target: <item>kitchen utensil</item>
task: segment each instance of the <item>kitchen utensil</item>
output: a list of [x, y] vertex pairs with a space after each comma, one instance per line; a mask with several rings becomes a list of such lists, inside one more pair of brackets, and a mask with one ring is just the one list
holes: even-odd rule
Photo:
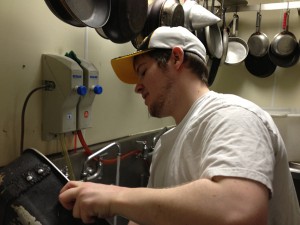
[[102, 27], [98, 27], [100, 28], [95, 28], [95, 30], [101, 37], [105, 39], [109, 39], [105, 34]]
[[295, 48], [298, 46], [298, 42], [294, 34], [292, 33], [288, 30], [289, 22], [289, 15], [290, 11], [288, 10], [284, 13], [282, 27], [283, 29], [284, 30], [276, 35], [275, 36], [271, 43], [271, 48], [273, 53], [279, 56], [288, 56], [293, 53]]
[[288, 31], [289, 10], [288, 10], [284, 13], [282, 27], [283, 27], [283, 31], [275, 36], [270, 45], [268, 53], [271, 60], [274, 64], [280, 67], [286, 67], [284, 68], [290, 67], [294, 65], [298, 62], [299, 58], [299, 49], [298, 42], [295, 37], [292, 33]]
[[267, 54], [268, 52], [269, 45], [270, 43], [268, 38], [266, 34], [261, 32], [260, 30], [261, 22], [261, 13], [259, 12], [257, 12], [256, 23], [256, 32], [252, 34], [249, 38], [247, 43], [249, 47], [249, 52], [252, 56], [261, 57]]
[[213, 24], [213, 25], [205, 27], [205, 37], [207, 45], [207, 49], [210, 56], [220, 59], [221, 59], [223, 52], [223, 46], [222, 35], [219, 27], [218, 24]]
[[[221, 59], [223, 52], [223, 46], [222, 35], [219, 27], [218, 24], [214, 24], [210, 26], [206, 26], [204, 29], [205, 37], [205, 42], [207, 47], [208, 63], [208, 86], [211, 86], [213, 83], [217, 74], [219, 66], [220, 66]], [[212, 0], [211, 14], [212, 13], [214, 13], [214, 0]], [[207, 0], [206, 3], [207, 5]]]
[[248, 40], [249, 52], [245, 60], [244, 61], [246, 67], [249, 72], [255, 76], [263, 78], [267, 77], [273, 74], [276, 69], [277, 66], [271, 61], [269, 56], [268, 54], [269, 44], [270, 46], [269, 40], [266, 34], [265, 34], [260, 31], [261, 19], [261, 15], [260, 11], [257, 12], [256, 23], [256, 32], [253, 33]]
[[225, 61], [225, 65], [226, 64], [232, 65], [240, 63], [246, 58], [248, 54], [249, 48], [246, 42], [242, 39], [237, 36], [238, 34], [238, 28], [239, 18], [237, 14], [238, 13], [234, 13], [233, 18], [233, 31], [228, 40], [228, 49]]
[[208, 61], [207, 65], [208, 65], [209, 76], [208, 77], [208, 86], [211, 86], [213, 83], [217, 74], [220, 64], [221, 59], [217, 58], [209, 58]]
[[199, 30], [200, 28], [204, 28], [204, 27], [213, 25], [219, 22], [220, 18], [215, 15], [211, 12], [202, 6], [197, 3], [197, 1], [191, 0], [186, 0], [183, 5], [184, 15], [184, 26], [191, 31]]
[[273, 52], [271, 46], [269, 49], [269, 56], [271, 61], [276, 65], [280, 67], [282, 67], [287, 68], [292, 66], [296, 64], [299, 60], [299, 48], [295, 48], [294, 51], [290, 55], [286, 56], [279, 56], [277, 55]]
[[224, 2], [224, 0], [222, 2], [222, 18], [223, 22], [222, 27], [222, 35], [223, 51], [222, 56], [220, 61], [220, 65], [223, 65], [225, 61], [227, 55], [228, 49], [228, 29], [226, 25], [226, 20], [225, 18], [226, 10], [223, 6]]
[[104, 33], [112, 42], [117, 43], [125, 43], [136, 37], [142, 30], [145, 24], [147, 17], [148, 0], [141, 0], [137, 1], [133, 0], [111, 0], [111, 13], [109, 18], [106, 24], [102, 28]]
[[[77, 225], [85, 225], [80, 219], [75, 219], [72, 215], [72, 211], [67, 210], [62, 207], [58, 200], [59, 193], [62, 187], [66, 184], [68, 180], [54, 164], [41, 153], [34, 149], [25, 149], [19, 158], [0, 169], [0, 225], [23, 224], [59, 225], [64, 225], [68, 224]], [[95, 225], [109, 225], [109, 223], [104, 219], [97, 219]]]
[[77, 18], [73, 18], [72, 16], [65, 7], [61, 4], [60, 0], [45, 0], [46, 5], [47, 5], [50, 10], [57, 18], [66, 23], [73, 26], [80, 27], [85, 27], [85, 24]]
[[246, 67], [249, 72], [255, 76], [263, 78], [267, 77], [273, 74], [276, 69], [277, 66], [271, 61], [268, 54], [266, 54], [263, 56], [258, 57], [253, 55], [249, 52], [249, 53], [244, 61]]
[[147, 22], [147, 30], [144, 30], [144, 35], [148, 36], [148, 35], [158, 27], [161, 26], [184, 26], [184, 13], [183, 8], [179, 1], [177, 0], [157, 0], [153, 3]]
[[111, 6], [111, 0], [100, 0], [102, 1], [94, 0], [83, 0], [85, 1], [77, 0], [60, 0], [61, 3], [73, 18], [76, 18], [81, 21], [85, 25], [93, 28], [97, 28], [101, 27], [107, 23], [110, 14]]
[[161, 26], [168, 26], [172, 27], [179, 26], [184, 26], [184, 13], [183, 8], [179, 1], [180, 0], [155, 0], [155, 1], [149, 4], [148, 9], [147, 18], [143, 29], [137, 37], [133, 40], [132, 39], [132, 43], [137, 49], [143, 39], [151, 33], [157, 28]]

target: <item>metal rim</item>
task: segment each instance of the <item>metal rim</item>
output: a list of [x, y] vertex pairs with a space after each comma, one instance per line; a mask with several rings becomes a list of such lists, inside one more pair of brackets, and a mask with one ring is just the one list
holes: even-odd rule
[[72, 16], [74, 18], [76, 18], [81, 21], [87, 26], [94, 28], [98, 28], [104, 26], [107, 22], [109, 18], [111, 9], [111, 1], [109, 0], [103, 0], [99, 1], [95, 0], [86, 0], [82, 1], [78, 0], [60, 0], [63, 5], [66, 9]]
[[229, 37], [228, 45], [228, 49], [225, 61], [225, 64], [231, 64], [229, 65], [241, 63], [247, 57], [249, 50], [248, 46], [244, 40], [238, 37]]

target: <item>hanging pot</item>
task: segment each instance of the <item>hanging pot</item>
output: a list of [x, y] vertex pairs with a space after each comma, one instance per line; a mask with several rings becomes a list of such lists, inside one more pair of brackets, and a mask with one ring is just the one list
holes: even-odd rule
[[265, 34], [260, 31], [261, 19], [261, 13], [259, 12], [257, 12], [256, 23], [256, 32], [251, 35], [247, 43], [249, 47], [249, 53], [254, 56], [259, 57], [261, 57], [267, 54], [268, 53], [269, 43], [270, 45], [269, 40], [266, 34]]
[[288, 11], [284, 13], [282, 27], [283, 29], [284, 30], [276, 35], [275, 36], [271, 43], [272, 52], [274, 52], [274, 54], [281, 56], [288, 56], [293, 53], [298, 44], [297, 40], [294, 34], [290, 32], [289, 32], [288, 28], [289, 22], [289, 9]]
[[[204, 29], [205, 37], [205, 42], [207, 46], [207, 52], [209, 57], [208, 62], [208, 86], [211, 86], [213, 83], [217, 74], [220, 64], [222, 55], [223, 53], [223, 46], [222, 35], [219, 27], [218, 24], [213, 24], [213, 25], [205, 27]], [[212, 4], [211, 11], [212, 15], [214, 12], [214, 0], [212, 0]]]
[[223, 7], [224, 2], [222, 2], [222, 18], [223, 22], [222, 27], [222, 37], [223, 49], [222, 56], [220, 61], [220, 65], [223, 65], [225, 61], [227, 55], [228, 49], [228, 43], [229, 39], [228, 34], [228, 29], [226, 25], [226, 21], [225, 17], [226, 9], [224, 8]]
[[268, 49], [270, 44], [268, 38], [264, 33], [260, 32], [261, 16], [260, 12], [257, 12], [256, 23], [256, 32], [252, 34], [248, 40], [249, 52], [245, 60], [244, 61], [246, 67], [249, 72], [255, 76], [263, 78], [267, 77], [273, 74], [276, 69], [277, 66], [271, 61], [269, 56], [268, 53]]
[[208, 77], [208, 86], [211, 86], [213, 83], [217, 74], [220, 64], [221, 59], [217, 58], [209, 58], [208, 61], [207, 65], [208, 65], [209, 76]]
[[147, 30], [144, 30], [143, 35], [147, 36], [157, 28], [161, 26], [168, 26], [172, 27], [179, 26], [184, 26], [184, 13], [183, 8], [179, 1], [177, 0], [156, 0], [153, 4], [148, 18], [147, 19]]
[[233, 17], [233, 31], [231, 35], [229, 36], [228, 45], [228, 49], [225, 61], [225, 65], [226, 64], [232, 65], [240, 63], [246, 58], [248, 54], [249, 48], [246, 42], [242, 39], [237, 36], [238, 32], [238, 22], [239, 18], [237, 14], [235, 13]]
[[290, 55], [282, 57], [277, 55], [273, 52], [271, 47], [269, 47], [269, 56], [271, 61], [276, 65], [280, 67], [282, 67], [287, 68], [292, 66], [296, 64], [299, 60], [299, 48], [295, 48], [294, 51]]
[[61, 4], [60, 0], [45, 0], [45, 2], [48, 7], [55, 16], [62, 21], [70, 25], [78, 27], [85, 27], [85, 24], [77, 18], [72, 17], [72, 16], [65, 7]]
[[105, 34], [102, 27], [98, 28], [95, 28], [95, 30], [101, 37], [105, 39], [109, 39]]
[[106, 24], [102, 28], [104, 33], [112, 42], [117, 43], [125, 43], [136, 37], [140, 33], [144, 26], [147, 18], [147, 12], [148, 4], [147, 0], [137, 0], [139, 1], [131, 0], [111, 0], [111, 13], [109, 19]]
[[155, 0], [155, 1], [150, 4], [149, 4], [148, 8], [147, 19], [146, 21], [143, 29], [137, 37], [133, 40], [132, 41], [133, 46], [137, 49], [143, 39], [151, 33], [157, 28], [161, 26], [168, 26], [173, 27], [180, 26], [184, 26], [184, 13], [183, 8], [179, 1], [180, 0]]
[[271, 61], [268, 54], [266, 54], [263, 56], [259, 57], [255, 56], [250, 53], [249, 53], [246, 58], [244, 62], [246, 67], [249, 72], [255, 76], [263, 78], [267, 77], [273, 74], [276, 69], [277, 66]]
[[103, 26], [104, 25], [105, 25], [108, 20], [110, 14], [111, 6], [111, 1], [109, 0], [100, 0], [102, 1], [94, 0], [85, 0], [83, 1], [79, 0], [60, 0], [61, 3], [72, 17], [77, 19], [87, 26], [94, 28], [98, 28]]
[[219, 27], [218, 24], [216, 24], [209, 26], [205, 27], [205, 37], [207, 45], [207, 48], [209, 55], [216, 58], [221, 59], [223, 52], [223, 46], [222, 35]]
[[288, 30], [289, 10], [286, 10], [288, 11], [284, 13], [283, 22], [282, 27], [283, 25], [283, 31], [275, 36], [269, 48], [269, 56], [272, 62], [278, 66], [288, 68], [286, 67], [290, 67], [294, 65], [298, 62], [299, 58], [299, 49], [298, 42], [294, 35], [290, 32]]

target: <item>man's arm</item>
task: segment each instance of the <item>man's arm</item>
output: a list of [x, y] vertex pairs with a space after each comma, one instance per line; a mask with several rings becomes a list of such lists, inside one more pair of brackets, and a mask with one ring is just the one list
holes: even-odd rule
[[128, 189], [120, 192], [112, 205], [112, 210], [138, 223], [148, 225], [163, 225], [202, 224], [211, 225], [220, 224], [240, 224], [247, 225], [245, 224], [267, 225], [268, 204], [269, 190], [263, 185], [254, 181], [243, 179], [218, 177], [213, 181], [205, 179], [201, 179], [185, 185], [174, 188], [164, 189]]
[[95, 217], [110, 217], [114, 215], [120, 215], [138, 224], [149, 225], [180, 225], [184, 224], [229, 225], [267, 225], [267, 220], [269, 191], [265, 186], [257, 182], [245, 179], [222, 177], [216, 177], [213, 181], [206, 179], [201, 179], [178, 187], [162, 189], [138, 188], [128, 188], [91, 183], [73, 182], [69, 182], [62, 190], [60, 197], [60, 201], [66, 208], [73, 209], [73, 214], [75, 217], [82, 218], [84, 222], [93, 222]]

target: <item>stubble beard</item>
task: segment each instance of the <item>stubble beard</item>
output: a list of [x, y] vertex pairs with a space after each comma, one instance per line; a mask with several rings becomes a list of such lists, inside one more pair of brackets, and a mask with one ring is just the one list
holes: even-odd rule
[[154, 101], [152, 105], [149, 106], [149, 114], [153, 117], [161, 118], [165, 117], [170, 116], [170, 112], [171, 108], [170, 109], [172, 99], [171, 97], [172, 95], [171, 94], [173, 87], [173, 82], [170, 80], [169, 79], [165, 86], [161, 89], [161, 92], [157, 98], [156, 101]]

